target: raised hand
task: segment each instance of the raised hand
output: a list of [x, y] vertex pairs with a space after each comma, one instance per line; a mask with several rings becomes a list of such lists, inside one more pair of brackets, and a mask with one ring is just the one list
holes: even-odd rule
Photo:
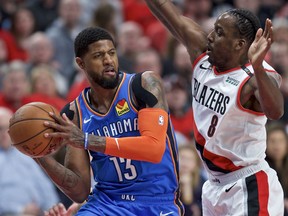
[[257, 31], [255, 39], [251, 45], [248, 52], [248, 57], [254, 69], [257, 68], [262, 67], [262, 63], [273, 41], [273, 35], [272, 22], [270, 19], [266, 19], [264, 32], [261, 28]]

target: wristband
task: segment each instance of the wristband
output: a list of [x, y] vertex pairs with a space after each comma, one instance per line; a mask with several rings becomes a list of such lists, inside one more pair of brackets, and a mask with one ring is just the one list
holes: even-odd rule
[[84, 145], [85, 150], [89, 149], [88, 148], [88, 135], [90, 135], [86, 132], [85, 134]]

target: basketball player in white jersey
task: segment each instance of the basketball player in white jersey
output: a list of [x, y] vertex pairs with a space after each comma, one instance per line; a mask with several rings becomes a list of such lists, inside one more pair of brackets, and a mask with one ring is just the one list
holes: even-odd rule
[[210, 34], [207, 36], [200, 26], [192, 20], [179, 14], [179, 13], [170, 0], [146, 0], [147, 5], [154, 14], [168, 29], [176, 38], [186, 46], [193, 64], [192, 86], [194, 122], [194, 131], [197, 149], [203, 161], [209, 177], [208, 181], [204, 184], [202, 193], [203, 215], [215, 215], [219, 216], [230, 215], [245, 215], [252, 216], [261, 215], [282, 216], [284, 208], [283, 197], [283, 191], [274, 170], [269, 167], [265, 160], [266, 140], [265, 124], [268, 118], [273, 120], [278, 119], [284, 114], [283, 98], [279, 89], [281, 78], [269, 64], [263, 60], [273, 41], [272, 21], [267, 18], [264, 30], [260, 28], [259, 20], [251, 12], [241, 9], [235, 9], [225, 12], [218, 17]]

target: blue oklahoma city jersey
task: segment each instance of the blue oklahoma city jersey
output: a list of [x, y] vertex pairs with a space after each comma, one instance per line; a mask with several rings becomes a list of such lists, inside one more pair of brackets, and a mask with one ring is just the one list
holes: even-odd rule
[[[137, 197], [146, 197], [152, 200], [158, 195], [172, 197], [177, 200], [179, 195], [178, 192], [178, 165], [177, 146], [172, 126], [169, 119], [166, 140], [166, 149], [161, 162], [157, 164], [153, 163], [121, 158], [96, 152], [90, 151], [92, 158], [91, 165], [94, 175], [95, 184], [94, 192], [100, 191], [123, 199], [137, 201]], [[131, 101], [131, 89], [130, 84], [132, 79], [135, 74], [128, 74], [119, 72], [122, 74], [121, 78], [121, 82], [115, 95], [114, 99], [108, 112], [104, 114], [97, 112], [91, 107], [87, 96], [90, 88], [86, 88], [76, 99], [76, 103], [80, 120], [80, 127], [83, 132], [100, 136], [106, 136], [118, 138], [136, 136], [140, 136], [138, 128], [138, 111]]]

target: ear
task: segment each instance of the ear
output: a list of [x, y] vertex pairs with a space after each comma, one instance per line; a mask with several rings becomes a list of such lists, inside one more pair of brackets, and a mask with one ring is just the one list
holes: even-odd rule
[[247, 42], [245, 39], [239, 39], [236, 41], [235, 50], [237, 50], [238, 51], [242, 49], [246, 46]]
[[84, 62], [80, 57], [76, 57], [76, 59], [75, 59], [78, 66], [83, 70], [85, 70], [85, 66]]

